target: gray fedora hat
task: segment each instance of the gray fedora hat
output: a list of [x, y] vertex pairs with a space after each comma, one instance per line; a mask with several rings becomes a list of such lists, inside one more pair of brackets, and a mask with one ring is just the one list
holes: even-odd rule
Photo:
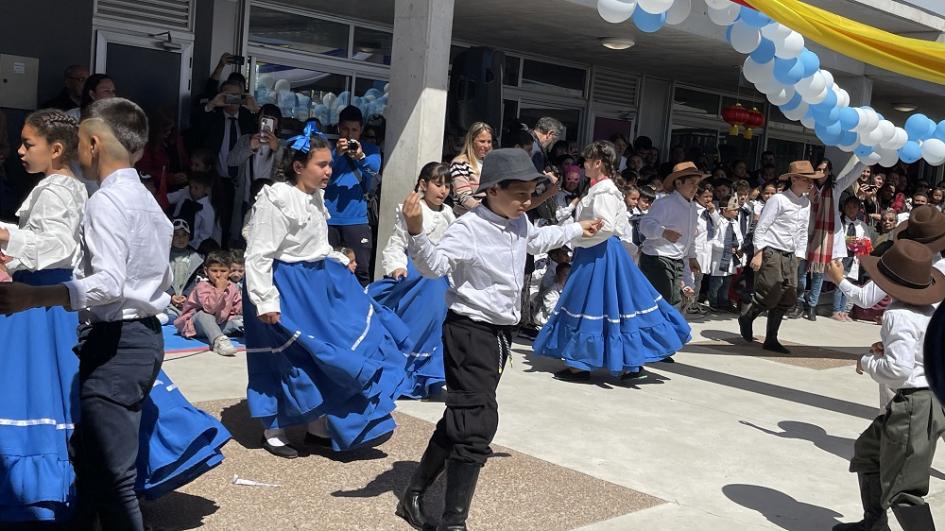
[[510, 180], [525, 182], [548, 179], [545, 175], [537, 171], [531, 159], [525, 151], [520, 148], [505, 148], [494, 150], [488, 153], [483, 161], [477, 193], [484, 192], [501, 182]]

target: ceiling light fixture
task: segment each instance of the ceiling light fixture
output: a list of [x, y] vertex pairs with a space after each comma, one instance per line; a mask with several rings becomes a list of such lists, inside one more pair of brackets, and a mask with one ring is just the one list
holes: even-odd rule
[[916, 105], [905, 103], [896, 103], [892, 105], [896, 111], [905, 112], [911, 112], [917, 109]]
[[609, 49], [616, 50], [623, 50], [628, 49], [635, 45], [635, 40], [632, 38], [601, 38], [600, 41], [603, 46]]

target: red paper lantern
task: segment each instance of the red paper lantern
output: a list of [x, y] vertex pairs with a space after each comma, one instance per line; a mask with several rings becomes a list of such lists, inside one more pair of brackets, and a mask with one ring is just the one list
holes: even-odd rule
[[753, 129], [759, 128], [763, 126], [765, 122], [764, 116], [757, 108], [753, 108], [749, 113], [748, 111], [748, 116], [745, 122], [745, 129], [744, 138], [750, 140], [753, 135]]
[[739, 132], [739, 126], [744, 125], [749, 118], [750, 114], [741, 104], [736, 103], [736, 104], [727, 106], [722, 110], [721, 115], [724, 121], [730, 125], [729, 135], [733, 136], [737, 136]]

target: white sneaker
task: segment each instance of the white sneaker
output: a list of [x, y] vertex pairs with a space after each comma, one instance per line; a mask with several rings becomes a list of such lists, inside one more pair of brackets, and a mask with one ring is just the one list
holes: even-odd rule
[[165, 325], [170, 321], [169, 316], [165, 313], [163, 312], [156, 315], [156, 316], [161, 326]]
[[237, 349], [231, 342], [227, 336], [220, 336], [215, 340], [212, 348], [214, 352], [221, 356], [230, 357], [235, 356]]

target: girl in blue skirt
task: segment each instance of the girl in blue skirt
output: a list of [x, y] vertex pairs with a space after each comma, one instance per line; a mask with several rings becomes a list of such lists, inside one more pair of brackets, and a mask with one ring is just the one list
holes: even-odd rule
[[[370, 284], [367, 292], [378, 302], [396, 313], [410, 329], [410, 338], [414, 345], [413, 351], [406, 355], [406, 378], [403, 395], [410, 398], [421, 399], [439, 393], [445, 381], [443, 362], [442, 327], [447, 311], [445, 297], [449, 284], [447, 277], [432, 279], [425, 278], [415, 269], [407, 254], [407, 233], [402, 214], [398, 208], [396, 225], [384, 251], [382, 263], [386, 278]], [[456, 219], [452, 210], [443, 206], [443, 202], [450, 193], [449, 178], [449, 167], [445, 164], [431, 162], [422, 167], [416, 188], [422, 195], [421, 208], [423, 212], [424, 232], [433, 243], [439, 242], [447, 227]]]
[[[72, 349], [77, 342], [78, 314], [57, 307], [35, 308], [0, 318], [0, 338], [7, 342], [6, 354], [0, 357], [0, 493], [0, 522], [45, 521], [65, 521], [75, 506], [75, 472], [69, 459], [68, 444], [79, 418], [77, 378], [80, 363]], [[86, 187], [70, 171], [70, 162], [75, 160], [78, 141], [76, 120], [59, 111], [42, 109], [28, 116], [22, 131], [22, 144], [18, 152], [27, 172], [44, 174], [17, 212], [19, 225], [0, 224], [0, 248], [6, 268], [12, 272], [14, 281], [39, 286], [68, 282], [80, 257], [79, 234], [87, 197]], [[215, 419], [190, 405], [163, 372], [158, 376], [164, 387], [151, 393], [151, 399], [145, 401], [138, 458], [137, 493], [153, 498], [187, 483], [223, 460], [219, 448], [230, 439], [228, 431]]]
[[404, 384], [404, 352], [410, 352], [409, 331], [398, 317], [368, 297], [328, 244], [328, 213], [322, 197], [331, 177], [331, 146], [311, 123], [303, 134], [290, 140], [283, 167], [288, 182], [264, 187], [257, 197], [245, 234], [247, 245], [245, 256], [246, 288], [244, 311], [249, 380], [248, 395], [250, 414], [264, 424], [263, 447], [277, 456], [294, 459], [299, 453], [289, 444], [284, 427], [307, 424], [306, 443], [344, 450], [382, 443], [396, 426], [391, 415]]
[[583, 150], [585, 174], [592, 185], [578, 207], [578, 221], [601, 218], [604, 225], [595, 237], [576, 240], [571, 272], [554, 312], [535, 340], [533, 347], [536, 354], [565, 360], [567, 367], [554, 375], [558, 379], [569, 381], [589, 381], [591, 370], [603, 368], [626, 379], [640, 377], [643, 364], [660, 360], [679, 350], [690, 338], [690, 327], [680, 313], [663, 300], [639, 270], [621, 243], [621, 238], [627, 238], [626, 207], [622, 194], [610, 177], [615, 174], [617, 155], [615, 147], [608, 141], [595, 141]]

